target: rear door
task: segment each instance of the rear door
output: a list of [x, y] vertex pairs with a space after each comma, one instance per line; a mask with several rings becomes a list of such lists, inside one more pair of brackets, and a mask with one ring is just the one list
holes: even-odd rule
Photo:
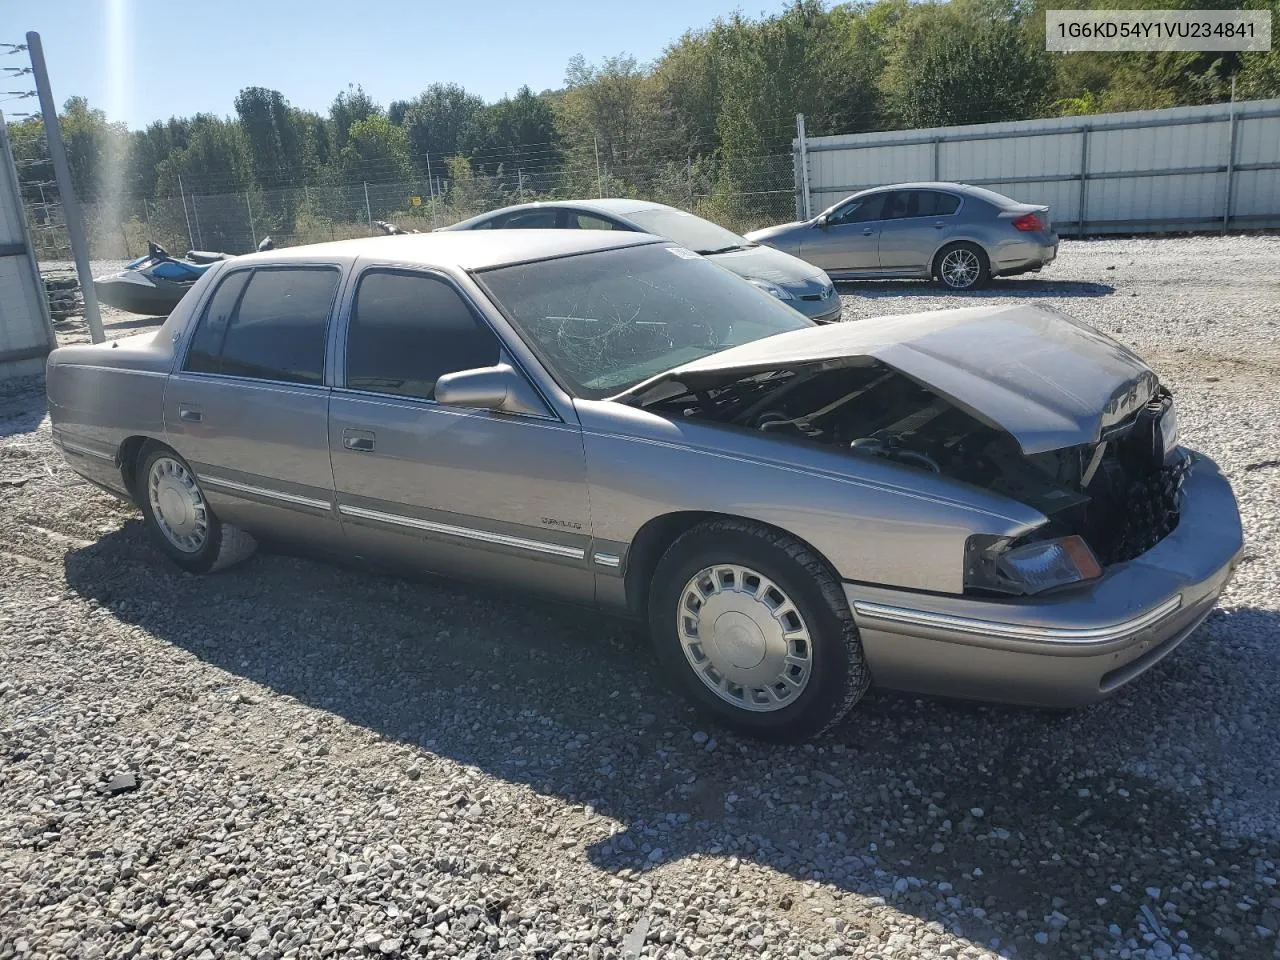
[[289, 540], [341, 544], [341, 532], [332, 506], [333, 488], [327, 441], [329, 390], [324, 381], [327, 335], [342, 275], [336, 263], [233, 269], [220, 279], [183, 347], [180, 368], [171, 376], [164, 397], [164, 419], [167, 442], [192, 466], [208, 499], [221, 518], [259, 534]]
[[951, 194], [932, 190], [906, 190], [893, 192], [886, 201], [878, 244], [879, 265], [882, 269], [894, 271], [925, 271], [930, 268], [933, 254], [946, 237], [961, 203], [959, 198]]
[[832, 274], [844, 274], [873, 271], [879, 267], [878, 244], [885, 193], [875, 193], [851, 200], [832, 212], [824, 226], [810, 228], [803, 236], [798, 256]]
[[584, 450], [579, 425], [564, 422], [548, 407], [544, 416], [530, 416], [438, 405], [433, 398], [436, 379], [447, 373], [512, 361], [482, 314], [449, 276], [428, 271], [376, 266], [365, 269], [356, 281], [345, 333], [345, 365], [330, 408], [329, 439], [340, 516], [352, 550], [365, 557], [392, 557], [441, 574], [486, 579], [588, 601], [594, 597], [594, 579], [586, 558], [591, 533]]

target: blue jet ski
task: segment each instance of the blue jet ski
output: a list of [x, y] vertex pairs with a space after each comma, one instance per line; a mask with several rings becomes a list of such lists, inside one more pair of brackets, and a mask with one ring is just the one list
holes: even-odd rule
[[[184, 258], [174, 258], [157, 243], [148, 241], [148, 254], [129, 263], [120, 273], [107, 277], [94, 279], [94, 289], [100, 302], [129, 312], [155, 316], [168, 316], [197, 280], [215, 263], [232, 258], [231, 254], [189, 250]], [[266, 237], [258, 247], [259, 251], [273, 249], [272, 238]]]

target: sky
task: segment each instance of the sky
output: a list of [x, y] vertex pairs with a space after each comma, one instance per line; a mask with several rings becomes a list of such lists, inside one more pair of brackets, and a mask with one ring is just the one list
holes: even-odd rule
[[[137, 129], [154, 120], [203, 112], [231, 116], [235, 94], [247, 85], [280, 90], [293, 105], [322, 113], [347, 84], [359, 84], [383, 106], [395, 99], [409, 99], [433, 82], [455, 82], [491, 102], [527, 83], [535, 92], [561, 86], [568, 60], [579, 52], [592, 62], [624, 52], [649, 62], [685, 32], [738, 10], [753, 17], [783, 9], [784, 0], [540, 0], [499, 0], [401, 3], [384, 0], [168, 0], [7, 0], [0, 24], [0, 42], [20, 42], [28, 29], [41, 34], [55, 100], [60, 104], [73, 95], [87, 96], [91, 105]], [[0, 105], [7, 113], [32, 109], [30, 100]]]

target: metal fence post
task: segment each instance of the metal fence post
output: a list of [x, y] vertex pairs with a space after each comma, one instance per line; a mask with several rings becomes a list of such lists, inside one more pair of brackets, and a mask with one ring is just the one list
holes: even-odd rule
[[252, 246], [253, 250], [257, 248], [256, 232], [253, 225], [253, 216], [250, 198], [249, 191], [246, 191], [245, 196], [246, 207], [248, 215], [248, 222], [251, 235]]
[[44, 120], [49, 154], [53, 164], [61, 196], [64, 218], [83, 297], [85, 317], [93, 343], [104, 343], [105, 337], [89, 260], [89, 252], [79, 204], [74, 189], [67, 157], [59, 126], [56, 106], [52, 94], [40, 36], [36, 31], [25, 34], [36, 86]]
[[436, 197], [437, 193], [432, 174], [429, 151], [424, 154], [426, 164], [429, 193], [431, 201], [432, 219], [432, 225], [434, 230], [438, 225], [437, 216]]
[[809, 220], [812, 216], [811, 207], [811, 195], [810, 180], [807, 156], [807, 142], [806, 138], [804, 116], [798, 113], [796, 117], [797, 136], [799, 148], [799, 163], [801, 168], [804, 218]]
[[368, 185], [367, 182], [363, 182], [365, 200], [366, 202], [366, 210], [369, 226], [372, 227], [372, 220], [371, 207], [369, 197]]
[[1231, 90], [1231, 102], [1229, 110], [1229, 126], [1228, 153], [1226, 169], [1226, 180], [1222, 230], [1223, 235], [1228, 231], [1234, 190], [1235, 161], [1238, 127], [1237, 115], [1235, 109], [1235, 78], [1233, 75]]
[[603, 197], [603, 180], [602, 182], [598, 145], [598, 137], [593, 137], [593, 143], [597, 176], [598, 197]]
[[690, 210], [692, 212], [696, 205], [692, 164], [692, 160], [690, 156], [686, 161], [686, 169], [688, 186]]
[[1087, 195], [1090, 126], [1086, 124], [1082, 128], [1080, 167], [1080, 180], [1079, 201], [1077, 219], [1077, 238], [1084, 235]]
[[936, 182], [941, 181], [940, 162], [940, 152], [942, 140], [940, 136], [934, 138], [933, 142], [932, 163], [932, 180]]
[[178, 181], [180, 189], [180, 196], [184, 211], [184, 217], [186, 221], [188, 230], [188, 242], [190, 246], [195, 246], [195, 234], [192, 229], [190, 213], [188, 211], [184, 188], [181, 175], [178, 175]]
[[522, 168], [518, 168], [517, 172], [518, 176], [518, 194], [520, 202], [524, 203], [523, 174]]
[[202, 232], [198, 214], [198, 210], [197, 197], [193, 194], [191, 198], [191, 208], [194, 219], [196, 234], [195, 240], [198, 244], [200, 249], [204, 248]]

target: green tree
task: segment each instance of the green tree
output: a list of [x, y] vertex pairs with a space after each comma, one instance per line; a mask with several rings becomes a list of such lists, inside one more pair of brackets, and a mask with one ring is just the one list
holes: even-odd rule
[[1035, 116], [1047, 105], [1054, 67], [1047, 53], [1031, 39], [1022, 10], [1013, 3], [955, 0], [945, 5], [930, 2], [913, 6], [891, 32], [882, 83], [889, 113], [896, 124], [903, 127], [925, 127], [1021, 119]]
[[255, 180], [260, 186], [271, 187], [295, 181], [305, 175], [305, 132], [296, 124], [300, 118], [280, 92], [260, 87], [250, 87], [241, 90], [234, 101], [235, 109], [246, 138], [252, 160]]
[[385, 115], [377, 112], [355, 122], [350, 126], [346, 145], [339, 151], [337, 163], [338, 181], [343, 183], [376, 182], [388, 182], [413, 179], [414, 169], [410, 161], [408, 140], [404, 129], [393, 125]]
[[470, 152], [475, 149], [481, 137], [485, 104], [482, 98], [470, 93], [459, 85], [438, 83], [430, 86], [412, 100], [393, 104], [393, 113], [400, 113], [413, 160], [425, 174], [427, 155], [435, 158], [438, 167], [443, 167], [443, 158]]
[[330, 106], [331, 136], [331, 151], [340, 152], [347, 144], [351, 129], [353, 125], [370, 117], [382, 114], [381, 107], [366, 94], [362, 86], [348, 85], [348, 89], [338, 95]]

